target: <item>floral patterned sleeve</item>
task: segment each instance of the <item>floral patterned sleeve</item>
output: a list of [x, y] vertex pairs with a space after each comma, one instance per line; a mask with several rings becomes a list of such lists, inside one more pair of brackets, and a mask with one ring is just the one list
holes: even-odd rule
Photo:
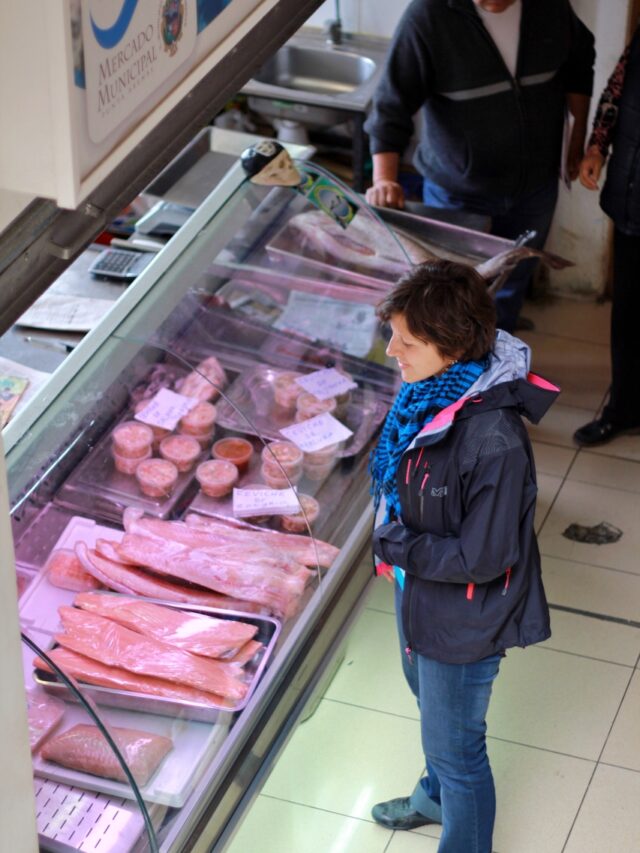
[[610, 147], [613, 129], [616, 123], [619, 104], [623, 87], [627, 62], [630, 50], [629, 45], [622, 55], [601, 96], [594, 119], [592, 132], [589, 142], [589, 147], [597, 147], [606, 159]]

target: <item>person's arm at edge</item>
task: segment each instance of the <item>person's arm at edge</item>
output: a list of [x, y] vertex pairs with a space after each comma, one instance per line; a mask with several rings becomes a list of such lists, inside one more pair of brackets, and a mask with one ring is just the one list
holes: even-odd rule
[[572, 182], [579, 176], [580, 166], [584, 153], [584, 147], [587, 130], [588, 116], [590, 104], [590, 96], [577, 93], [567, 93], [567, 107], [574, 120], [567, 155], [567, 173]]
[[594, 118], [592, 131], [589, 141], [587, 150], [581, 163], [579, 173], [580, 181], [588, 190], [598, 190], [598, 181], [607, 158], [613, 132], [616, 123], [618, 107], [624, 82], [625, 74], [629, 53], [628, 45], [619, 60], [599, 100]]
[[366, 191], [366, 200], [370, 205], [404, 209], [404, 192], [398, 180], [400, 156], [397, 152], [380, 152], [372, 155], [373, 167], [373, 185]]

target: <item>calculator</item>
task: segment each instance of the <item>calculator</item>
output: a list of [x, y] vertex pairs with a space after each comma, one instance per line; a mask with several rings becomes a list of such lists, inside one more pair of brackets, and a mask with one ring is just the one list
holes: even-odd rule
[[142, 252], [123, 249], [115, 249], [109, 248], [101, 252], [89, 268], [89, 272], [94, 276], [121, 280], [129, 282], [133, 280], [143, 271], [156, 254], [152, 252]]

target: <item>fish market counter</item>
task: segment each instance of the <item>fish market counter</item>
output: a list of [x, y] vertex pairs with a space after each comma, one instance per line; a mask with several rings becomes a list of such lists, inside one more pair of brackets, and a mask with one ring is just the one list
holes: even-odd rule
[[238, 168], [231, 171], [3, 432], [13, 544], [0, 543], [3, 562], [16, 568], [39, 841], [42, 850], [100, 849], [118, 851], [219, 849], [315, 691], [372, 574], [367, 554], [372, 523], [367, 468], [369, 454], [396, 391], [397, 373], [386, 363], [384, 334], [375, 316], [375, 304], [409, 263], [407, 252], [377, 217], [329, 175], [304, 166], [309, 182], [349, 198], [356, 228], [346, 229], [301, 190], [251, 185]]

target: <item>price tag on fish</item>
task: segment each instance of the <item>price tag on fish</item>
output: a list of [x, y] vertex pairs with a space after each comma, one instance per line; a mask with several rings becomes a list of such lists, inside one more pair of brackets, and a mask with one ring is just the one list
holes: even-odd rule
[[313, 372], [297, 378], [296, 383], [304, 388], [304, 390], [312, 394], [319, 399], [323, 400], [339, 396], [357, 387], [357, 383], [348, 376], [333, 368], [328, 368]]
[[199, 402], [197, 398], [182, 395], [165, 388], [161, 388], [145, 407], [135, 414], [135, 419], [150, 425], [170, 430], [174, 430], [181, 418], [190, 412]]
[[285, 489], [233, 489], [233, 515], [239, 518], [261, 515], [281, 515], [294, 514], [300, 511], [300, 503], [293, 488]]
[[295, 444], [305, 452], [313, 452], [345, 440], [352, 436], [353, 432], [327, 412], [306, 420], [280, 429], [280, 433]]

